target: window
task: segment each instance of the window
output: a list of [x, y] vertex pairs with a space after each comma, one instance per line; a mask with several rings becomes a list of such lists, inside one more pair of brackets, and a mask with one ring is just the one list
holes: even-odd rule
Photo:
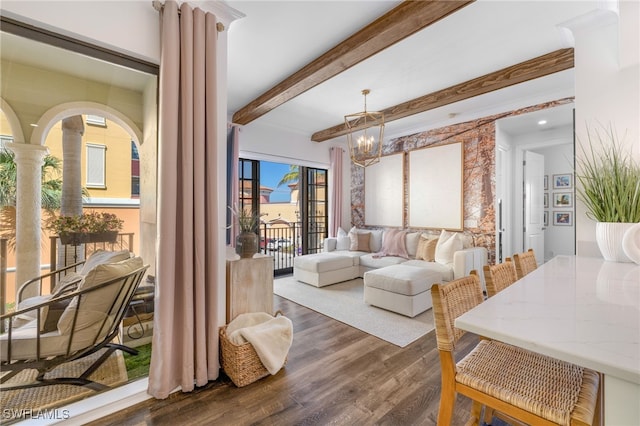
[[86, 123], [89, 125], [93, 125], [97, 126], [106, 127], [106, 119], [103, 117], [95, 115], [87, 115], [86, 118]]
[[140, 198], [140, 166], [139, 153], [136, 144], [132, 139], [131, 144], [131, 198]]
[[86, 164], [86, 188], [99, 188], [103, 189], [106, 188], [105, 176], [106, 166], [106, 146], [97, 144], [87, 143], [86, 146], [86, 155], [87, 159]]

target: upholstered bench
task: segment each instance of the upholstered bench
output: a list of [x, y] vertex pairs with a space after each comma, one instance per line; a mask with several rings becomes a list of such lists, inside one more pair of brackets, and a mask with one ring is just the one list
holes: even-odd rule
[[297, 280], [314, 286], [321, 287], [356, 278], [359, 273], [359, 266], [354, 264], [353, 257], [324, 253], [317, 253], [294, 258], [293, 276]]
[[388, 310], [410, 317], [414, 317], [432, 307], [430, 288], [433, 283], [442, 281], [441, 274], [420, 267], [403, 265], [393, 265], [366, 272], [364, 276], [364, 303]]

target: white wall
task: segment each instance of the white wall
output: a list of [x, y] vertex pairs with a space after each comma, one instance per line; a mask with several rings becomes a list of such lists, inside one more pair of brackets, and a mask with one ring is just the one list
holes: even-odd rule
[[310, 140], [310, 136], [292, 132], [288, 132], [265, 125], [260, 124], [260, 119], [247, 125], [241, 127], [239, 137], [240, 157], [250, 159], [270, 161], [328, 169], [330, 164], [330, 148], [336, 146], [344, 149], [343, 164], [343, 207], [342, 218], [343, 228], [348, 230], [351, 222], [350, 206], [351, 202], [351, 193], [350, 160], [345, 141], [341, 143], [341, 139], [318, 143]]
[[[566, 25], [572, 30], [575, 39], [576, 117], [576, 156], [580, 156], [581, 150], [580, 146], [587, 142], [585, 126], [595, 127], [600, 123], [604, 125], [613, 124], [621, 137], [626, 132], [626, 144], [633, 149], [633, 156], [640, 161], [640, 91], [640, 67], [638, 57], [640, 46], [640, 1], [623, 1], [619, 3], [619, 19], [613, 12], [603, 12]], [[586, 218], [584, 204], [578, 203], [576, 210], [576, 247], [578, 255], [601, 256], [595, 241], [595, 222]]]
[[106, 0], [64, 1], [27, 1], [3, 0], [1, 3], [2, 15], [84, 41], [117, 51], [159, 65], [160, 50], [159, 33], [159, 13], [152, 8], [151, 1], [110, 1]]

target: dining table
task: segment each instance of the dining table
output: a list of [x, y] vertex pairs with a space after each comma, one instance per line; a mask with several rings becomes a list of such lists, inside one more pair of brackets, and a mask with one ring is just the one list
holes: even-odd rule
[[558, 255], [497, 294], [457, 318], [454, 323], [457, 328], [597, 371], [603, 378], [603, 419], [606, 426], [640, 426], [640, 266], [634, 263], [614, 262], [592, 257]]

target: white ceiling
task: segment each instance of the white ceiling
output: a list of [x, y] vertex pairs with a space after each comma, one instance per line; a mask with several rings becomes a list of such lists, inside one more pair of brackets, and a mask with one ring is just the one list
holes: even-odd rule
[[[369, 88], [368, 110], [380, 110], [559, 49], [573, 46], [570, 33], [561, 27], [562, 23], [595, 9], [596, 2], [578, 0], [560, 1], [489, 1], [479, 0], [457, 12], [308, 91], [259, 118], [247, 126], [262, 124], [299, 133], [309, 138], [314, 132], [342, 123], [345, 114], [363, 111], [362, 89]], [[306, 64], [400, 3], [396, 1], [361, 0], [341, 1], [252, 1], [234, 0], [225, 2], [247, 16], [231, 23], [228, 38], [228, 111], [230, 115]], [[385, 129], [386, 139], [574, 95], [574, 70], [569, 70], [388, 123]], [[103, 62], [1, 32], [0, 44], [3, 58], [53, 68], [136, 90], [143, 88], [150, 76], [117, 66], [106, 66]], [[517, 122], [527, 123], [524, 117], [513, 122], [511, 131], [517, 132]]]
[[[367, 101], [369, 110], [380, 110], [562, 48], [571, 47], [573, 42], [569, 31], [561, 27], [562, 23], [595, 9], [595, 2], [583, 1], [479, 1], [472, 4], [306, 92], [254, 121], [249, 126], [260, 123], [309, 136], [315, 132], [342, 123], [345, 114], [363, 111], [362, 89], [372, 89]], [[230, 115], [306, 64], [399, 3], [394, 1], [226, 1], [230, 6], [247, 15], [231, 24], [228, 41], [228, 110]], [[385, 139], [574, 95], [573, 69], [388, 123], [385, 129]]]

